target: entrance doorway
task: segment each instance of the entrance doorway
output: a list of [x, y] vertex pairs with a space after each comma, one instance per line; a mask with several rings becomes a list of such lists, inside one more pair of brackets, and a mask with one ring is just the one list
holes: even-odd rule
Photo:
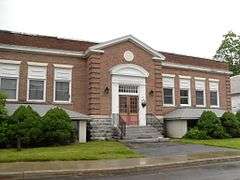
[[139, 102], [138, 96], [123, 95], [119, 95], [119, 113], [122, 119], [128, 126], [133, 125], [138, 125], [138, 107], [139, 105], [138, 100]]

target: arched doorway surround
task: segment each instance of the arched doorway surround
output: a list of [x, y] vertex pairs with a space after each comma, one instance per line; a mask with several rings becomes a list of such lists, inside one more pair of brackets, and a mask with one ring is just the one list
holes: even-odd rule
[[[146, 106], [141, 105], [146, 101], [146, 78], [150, 75], [143, 67], [133, 64], [120, 64], [111, 68], [110, 71], [112, 78], [112, 115], [114, 127], [118, 125], [118, 121], [119, 115], [123, 114], [124, 118], [128, 114], [128, 118], [127, 116], [126, 119], [128, 125], [133, 125], [146, 126]], [[130, 110], [131, 115], [129, 115]]]

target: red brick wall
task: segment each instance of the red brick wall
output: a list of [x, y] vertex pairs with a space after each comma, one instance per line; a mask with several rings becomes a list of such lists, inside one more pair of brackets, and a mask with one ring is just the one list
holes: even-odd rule
[[88, 81], [87, 74], [87, 67], [86, 60], [84, 59], [73, 57], [54, 56], [48, 55], [43, 55], [26, 53], [10, 52], [0, 52], [0, 59], [20, 60], [22, 62], [20, 66], [19, 92], [19, 103], [26, 103], [27, 89], [27, 62], [37, 62], [48, 63], [47, 70], [47, 83], [46, 100], [45, 104], [53, 104], [53, 93], [54, 73], [54, 69], [53, 64], [62, 64], [73, 65], [72, 76], [72, 104], [61, 105], [69, 109], [83, 113], [88, 113], [88, 108], [86, 103], [88, 98], [87, 99], [88, 93], [87, 85]]

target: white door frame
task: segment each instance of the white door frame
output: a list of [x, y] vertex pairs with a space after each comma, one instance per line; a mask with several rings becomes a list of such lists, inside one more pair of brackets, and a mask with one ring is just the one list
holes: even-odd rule
[[[138, 86], [138, 90], [139, 108], [139, 126], [145, 126], [146, 124], [146, 106], [144, 107], [142, 106], [142, 102], [146, 102], [146, 79], [149, 75], [147, 71], [141, 67], [136, 65], [130, 64], [121, 64], [113, 67], [110, 71], [111, 71], [112, 79], [112, 116], [118, 114], [119, 114], [119, 95], [123, 93], [119, 93], [119, 85], [121, 84], [125, 84], [134, 85]], [[114, 126], [118, 126], [118, 122], [113, 122]], [[127, 93], [124, 95], [131, 95], [131, 93]]]

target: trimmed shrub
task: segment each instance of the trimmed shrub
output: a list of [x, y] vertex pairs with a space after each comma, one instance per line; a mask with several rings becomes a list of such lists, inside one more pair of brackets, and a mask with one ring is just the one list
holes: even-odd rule
[[205, 131], [207, 134], [209, 136], [213, 138], [224, 138], [229, 137], [229, 135], [225, 133], [224, 129], [219, 118], [218, 118], [214, 112], [210, 111], [204, 111], [201, 116], [197, 124], [198, 129], [201, 131]]
[[184, 138], [197, 139], [202, 140], [211, 139], [211, 137], [207, 135], [207, 132], [203, 130], [199, 130], [198, 128], [193, 128], [191, 129], [190, 129], [184, 137]]
[[13, 113], [11, 122], [9, 122], [10, 124], [10, 135], [13, 142], [19, 137], [21, 140], [22, 145], [27, 146], [39, 146], [40, 138], [42, 133], [40, 127], [40, 117], [37, 112], [36, 112], [29, 106], [21, 106]]
[[7, 97], [4, 93], [0, 92], [0, 106], [3, 106], [4, 107], [6, 103], [6, 99]]
[[9, 142], [8, 133], [9, 126], [8, 125], [9, 115], [8, 117], [7, 112], [5, 108], [6, 96], [4, 94], [0, 93], [0, 147], [6, 147], [6, 146], [8, 143]]
[[44, 145], [59, 145], [68, 144], [72, 142], [74, 142], [75, 138], [74, 128], [70, 118], [66, 112], [60, 108], [57, 107], [50, 110], [43, 116], [41, 125], [41, 129], [43, 133], [42, 136], [42, 143], [44, 143]]
[[229, 112], [225, 112], [220, 119], [222, 124], [224, 128], [226, 133], [227, 133], [232, 137], [240, 137], [240, 120], [239, 122], [237, 118], [233, 113]]

